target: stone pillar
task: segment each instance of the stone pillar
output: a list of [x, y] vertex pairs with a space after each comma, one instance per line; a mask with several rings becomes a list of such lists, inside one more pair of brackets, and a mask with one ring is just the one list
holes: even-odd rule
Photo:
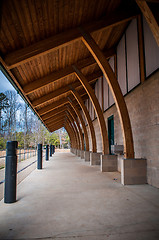
[[117, 155], [102, 155], [100, 156], [101, 164], [101, 171], [104, 172], [113, 172], [117, 171]]
[[102, 153], [97, 153], [91, 152], [90, 155], [90, 165], [100, 165], [100, 157]]
[[84, 151], [84, 157], [85, 161], [90, 161], [90, 155], [91, 151]]
[[121, 183], [124, 185], [129, 185], [142, 184], [146, 184], [147, 182], [147, 163], [146, 159], [122, 159], [121, 166]]
[[81, 150], [81, 159], [84, 159], [84, 150]]

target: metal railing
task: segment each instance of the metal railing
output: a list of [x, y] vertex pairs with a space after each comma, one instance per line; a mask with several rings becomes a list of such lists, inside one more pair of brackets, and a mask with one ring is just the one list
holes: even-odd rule
[[[24, 158], [23, 160], [26, 160], [30, 158], [31, 157], [35, 156], [37, 155], [37, 149], [32, 149], [30, 150], [34, 150], [30, 152], [30, 151], [26, 151], [17, 153], [17, 157], [23, 155], [24, 157]], [[21, 172], [32, 165], [37, 162], [37, 159], [27, 165], [21, 169], [17, 171], [17, 174]], [[43, 146], [43, 158], [44, 158], [46, 154], [46, 150]], [[1, 182], [0, 180], [0, 184], [4, 183], [5, 181], [5, 180], [4, 178]], [[7, 156], [1, 156], [0, 158], [4, 158]], [[19, 162], [23, 161], [22, 160], [20, 161], [18, 159], [18, 163]], [[31, 156], [31, 154], [32, 152], [34, 154]], [[29, 157], [29, 152], [30, 154], [30, 156]], [[28, 157], [26, 158], [25, 158], [26, 156]], [[16, 149], [19, 150], [21, 149]]]

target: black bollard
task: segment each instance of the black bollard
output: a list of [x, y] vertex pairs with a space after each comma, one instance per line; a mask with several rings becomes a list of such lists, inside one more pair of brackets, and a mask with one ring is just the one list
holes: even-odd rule
[[53, 155], [55, 152], [55, 145], [53, 145]]
[[37, 165], [37, 169], [42, 169], [42, 144], [38, 144], [38, 156]]
[[46, 145], [46, 161], [50, 160], [49, 159], [49, 145]]
[[50, 143], [50, 158], [52, 155], [52, 145]]
[[6, 155], [5, 172], [5, 182], [4, 199], [4, 203], [11, 203], [16, 202], [16, 187], [17, 169], [17, 152], [18, 142], [16, 141], [8, 141], [7, 144]]

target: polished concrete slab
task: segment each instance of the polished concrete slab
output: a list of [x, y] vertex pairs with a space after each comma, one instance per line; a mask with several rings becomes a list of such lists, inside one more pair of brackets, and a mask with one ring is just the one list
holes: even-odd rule
[[79, 240], [132, 240], [154, 240], [159, 239], [159, 189], [147, 185], [125, 186], [121, 185], [120, 180], [120, 174], [116, 172], [101, 173], [99, 166], [93, 166], [71, 153], [56, 153], [48, 162], [44, 161], [44, 168], [41, 170], [35, 170], [29, 175], [18, 185], [17, 202], [13, 204], [4, 204], [3, 199], [0, 203], [0, 239], [43, 239], [47, 240], [51, 239], [70, 240], [78, 239]]

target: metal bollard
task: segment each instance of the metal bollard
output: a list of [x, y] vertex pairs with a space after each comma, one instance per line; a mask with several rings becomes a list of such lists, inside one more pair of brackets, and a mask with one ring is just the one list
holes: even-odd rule
[[52, 145], [50, 143], [50, 158], [52, 155]]
[[16, 187], [17, 169], [17, 152], [18, 142], [16, 141], [8, 141], [7, 144], [6, 160], [5, 167], [5, 182], [4, 199], [4, 203], [11, 203], [16, 202]]
[[46, 145], [46, 161], [50, 160], [49, 159], [49, 145]]
[[55, 145], [53, 145], [53, 155], [55, 152]]
[[42, 144], [38, 144], [38, 156], [37, 165], [37, 169], [42, 169]]

